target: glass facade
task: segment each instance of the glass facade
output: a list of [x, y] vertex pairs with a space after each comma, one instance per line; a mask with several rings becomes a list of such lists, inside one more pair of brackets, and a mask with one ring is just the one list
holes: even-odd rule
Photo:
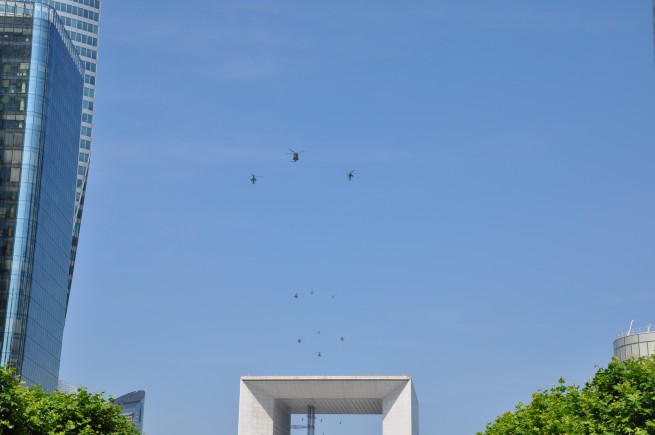
[[84, 94], [82, 116], [82, 123], [80, 131], [78, 162], [78, 173], [75, 208], [75, 221], [72, 227], [72, 239], [70, 257], [69, 279], [68, 292], [70, 293], [80, 231], [88, 173], [91, 156], [91, 145], [94, 120], [94, 114], [98, 52], [99, 24], [101, 5], [101, 0], [36, 0], [37, 2], [51, 6], [56, 10], [73, 43], [85, 69], [84, 78]]
[[142, 432], [143, 430], [143, 421], [145, 401], [145, 391], [139, 390], [122, 396], [114, 400], [114, 404], [122, 407], [121, 414], [125, 416], [134, 422], [137, 429]]
[[57, 387], [62, 338], [69, 290], [70, 250], [73, 241], [71, 230], [74, 221], [78, 165], [79, 142], [84, 84], [84, 66], [54, 8], [42, 4], [0, 0], [0, 205], [0, 334], [1, 340], [0, 363], [14, 366], [25, 381], [51, 390]]

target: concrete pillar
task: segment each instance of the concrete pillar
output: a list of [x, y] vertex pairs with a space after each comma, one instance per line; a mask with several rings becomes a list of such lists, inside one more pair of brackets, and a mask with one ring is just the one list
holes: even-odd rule
[[410, 381], [387, 396], [383, 400], [383, 435], [419, 435], [418, 428], [418, 403], [416, 395], [414, 391], [412, 382]]
[[290, 435], [290, 414], [288, 408], [281, 402], [263, 392], [255, 387], [249, 387], [241, 380], [240, 391], [239, 420], [238, 431], [238, 435]]

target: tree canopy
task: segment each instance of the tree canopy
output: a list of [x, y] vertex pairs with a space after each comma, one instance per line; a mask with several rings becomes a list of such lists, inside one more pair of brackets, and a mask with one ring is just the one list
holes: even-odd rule
[[102, 393], [91, 393], [82, 388], [75, 393], [47, 392], [37, 386], [27, 387], [23, 384], [11, 369], [0, 368], [0, 434], [13, 435], [70, 435], [74, 434], [89, 435], [135, 435], [139, 434], [133, 423], [121, 414], [119, 407], [103, 397]]
[[567, 434], [631, 434], [640, 435], [655, 434], [655, 356], [629, 360], [622, 362], [615, 358], [609, 364], [607, 368], [600, 368], [590, 380], [583, 387], [566, 385], [564, 379], [559, 379], [559, 384], [547, 390], [540, 390], [532, 395], [532, 401], [528, 404], [519, 403], [514, 411], [503, 414], [487, 426], [485, 432], [478, 432], [478, 435]]

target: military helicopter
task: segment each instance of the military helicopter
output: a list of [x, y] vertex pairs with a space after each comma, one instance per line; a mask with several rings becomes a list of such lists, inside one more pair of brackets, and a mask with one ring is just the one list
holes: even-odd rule
[[250, 181], [253, 185], [256, 184], [257, 180], [257, 176], [254, 174], [250, 174], [253, 176], [250, 179]]
[[347, 175], [348, 181], [351, 181], [357, 173], [356, 174], [355, 170], [350, 170], [352, 171], [347, 171]]
[[299, 155], [305, 152], [306, 151], [300, 151], [300, 152], [290, 149], [289, 150], [290, 152], [286, 154], [288, 155], [292, 155], [292, 160], [294, 163], [298, 161], [299, 161]]

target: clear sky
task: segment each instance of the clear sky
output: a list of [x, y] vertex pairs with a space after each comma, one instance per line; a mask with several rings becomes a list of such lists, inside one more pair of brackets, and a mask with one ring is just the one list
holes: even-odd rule
[[[612, 357], [612, 340], [630, 324], [655, 323], [655, 183], [654, 166], [655, 71], [651, 0], [442, 0], [405, 2], [377, 0], [315, 2], [282, 0], [174, 1], [143, 2], [118, 0], [103, 2], [94, 148], [80, 245], [65, 334], [61, 378], [117, 396], [138, 389], [146, 390], [145, 430], [149, 435], [236, 434], [240, 375], [331, 374], [413, 375], [419, 398], [422, 434], [471, 434], [539, 388], [554, 385], [559, 377], [581, 384]], [[381, 435], [380, 418], [324, 418], [317, 435]], [[285, 153], [290, 148], [306, 151], [296, 164]], [[262, 176], [255, 186], [248, 181], [252, 173]], [[349, 183], [345, 171], [359, 172]]]

